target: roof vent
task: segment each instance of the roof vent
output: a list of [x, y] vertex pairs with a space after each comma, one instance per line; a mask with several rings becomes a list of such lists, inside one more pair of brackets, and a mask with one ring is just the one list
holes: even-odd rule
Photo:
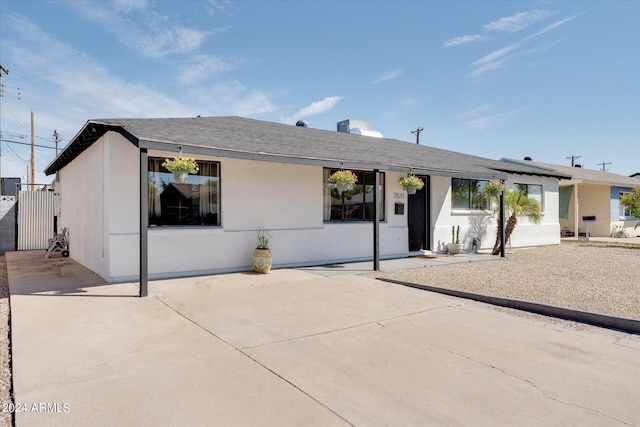
[[531, 161], [533, 160], [532, 157], [527, 156], [523, 158], [525, 159], [523, 160], [527, 161]]
[[297, 128], [298, 127], [302, 127], [306, 128], [308, 127], [308, 123], [306, 121], [302, 120], [298, 120], [296, 123]]
[[574, 167], [578, 168], [582, 168], [582, 165], [580, 164], [575, 164]]
[[337, 123], [337, 131], [340, 132], [349, 133], [380, 138], [384, 137], [380, 132], [373, 130], [373, 127], [371, 123], [358, 120], [349, 119]]

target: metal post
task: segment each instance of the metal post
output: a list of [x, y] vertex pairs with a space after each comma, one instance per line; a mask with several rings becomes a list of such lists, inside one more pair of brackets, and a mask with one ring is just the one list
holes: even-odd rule
[[501, 258], [505, 258], [505, 248], [506, 244], [505, 237], [505, 192], [503, 188], [500, 197], [500, 221], [499, 225], [500, 229], [501, 246], [500, 253]]
[[379, 237], [379, 232], [380, 214], [378, 206], [378, 201], [380, 196], [379, 192], [380, 180], [380, 172], [378, 169], [374, 169], [374, 185], [373, 200], [374, 210], [373, 233], [373, 271], [380, 271]]
[[140, 251], [139, 255], [140, 259], [140, 281], [139, 296], [144, 297], [148, 296], [148, 209], [148, 158], [147, 149], [141, 147], [140, 152], [140, 213], [140, 241], [139, 247]]

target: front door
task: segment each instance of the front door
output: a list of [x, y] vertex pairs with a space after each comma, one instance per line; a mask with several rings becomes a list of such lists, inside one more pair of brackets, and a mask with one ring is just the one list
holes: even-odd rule
[[429, 225], [428, 211], [429, 189], [430, 184], [428, 175], [419, 177], [425, 182], [425, 186], [412, 195], [408, 195], [408, 221], [409, 243], [409, 251], [416, 251], [421, 249], [430, 250]]

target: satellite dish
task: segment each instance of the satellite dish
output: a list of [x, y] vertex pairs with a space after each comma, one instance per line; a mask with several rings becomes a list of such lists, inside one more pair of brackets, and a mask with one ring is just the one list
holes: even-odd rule
[[308, 127], [308, 123], [306, 121], [302, 120], [298, 120], [296, 123], [296, 126], [301, 127], [307, 128]]

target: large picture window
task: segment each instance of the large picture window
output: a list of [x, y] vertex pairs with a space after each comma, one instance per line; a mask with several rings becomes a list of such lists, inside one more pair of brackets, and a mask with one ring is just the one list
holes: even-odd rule
[[482, 180], [474, 180], [468, 179], [452, 178], [452, 209], [477, 210], [486, 210], [490, 209], [490, 202], [483, 194], [484, 187], [488, 181]]
[[515, 183], [516, 190], [521, 192], [525, 195], [530, 199], [535, 200], [539, 203], [541, 209], [543, 209], [543, 190], [542, 185], [532, 184], [519, 184]]
[[[323, 181], [325, 185], [324, 210], [324, 221], [374, 221], [374, 172], [353, 170], [358, 179], [355, 185], [346, 189], [342, 194], [338, 192], [336, 184], [328, 183], [328, 179], [331, 174], [337, 171], [337, 169], [324, 169], [323, 174]], [[384, 173], [380, 173], [380, 200], [378, 200], [378, 209], [381, 221], [385, 221], [385, 196]]]
[[218, 162], [198, 161], [199, 171], [195, 174], [189, 174], [186, 183], [174, 182], [172, 173], [161, 166], [165, 158], [148, 158], [149, 227], [184, 225], [216, 226], [220, 225], [220, 166]]

